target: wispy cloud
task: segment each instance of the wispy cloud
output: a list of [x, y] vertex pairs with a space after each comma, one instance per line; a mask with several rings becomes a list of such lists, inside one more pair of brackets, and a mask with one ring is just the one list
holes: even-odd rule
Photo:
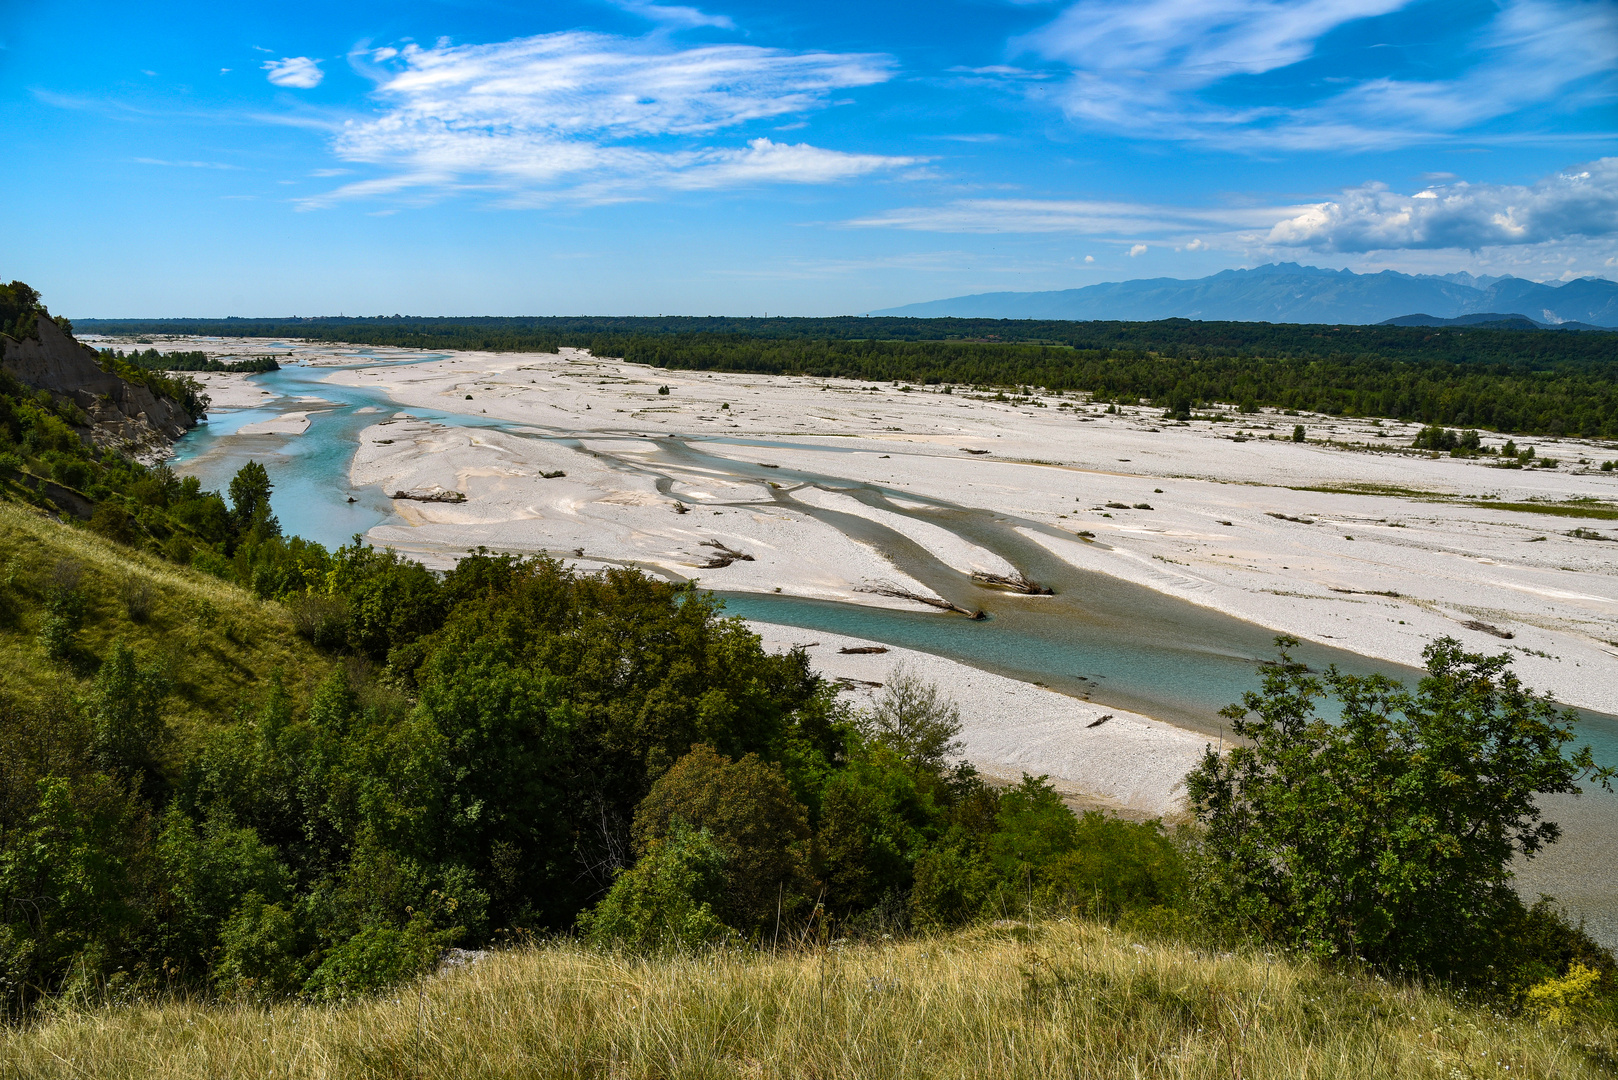
[[[931, 207], [909, 207], [847, 222], [848, 226], [897, 228], [914, 231], [957, 233], [1054, 233], [1116, 238], [1146, 237], [1165, 238], [1210, 231], [1223, 233], [1269, 229], [1285, 211], [1275, 207], [1233, 208], [1192, 208], [1100, 200], [968, 199]], [[1291, 213], [1302, 213], [1308, 207], [1290, 207]]]
[[1436, 185], [1411, 195], [1398, 194], [1377, 183], [1345, 191], [1341, 199], [1323, 203], [1277, 223], [1266, 237], [1271, 244], [1334, 252], [1456, 248], [1476, 251], [1486, 247], [1542, 244], [1579, 237], [1592, 238], [1618, 235], [1618, 158], [1606, 158], [1552, 175], [1530, 186], [1454, 183]]
[[324, 78], [324, 72], [320, 69], [318, 60], [300, 56], [262, 62], [262, 68], [268, 72], [267, 78], [274, 85], [288, 88], [309, 89], [318, 86]]
[[146, 157], [132, 159], [137, 163], [157, 166], [222, 170], [239, 170], [243, 167], [234, 164], [204, 161], [178, 161], [158, 159]]
[[735, 29], [735, 23], [730, 17], [723, 15], [711, 15], [691, 6], [658, 4], [640, 0], [613, 0], [614, 6], [664, 26], [683, 28], [712, 27], [722, 29]]
[[652, 189], [695, 189], [759, 183], [825, 183], [916, 164], [917, 158], [853, 153], [757, 138], [732, 146], [712, 145], [706, 139], [725, 129], [824, 107], [833, 91], [879, 83], [891, 77], [894, 62], [883, 55], [791, 52], [745, 45], [675, 46], [658, 36], [635, 39], [568, 31], [485, 45], [385, 48], [370, 53], [381, 115], [345, 124], [333, 142], [339, 158], [389, 169], [393, 175], [342, 187], [307, 204], [413, 191], [418, 197], [471, 188], [502, 193], [509, 203], [524, 205], [564, 196], [606, 200], [639, 196]]
[[1235, 148], [1366, 150], [1443, 139], [1534, 107], [1565, 108], [1611, 100], [1616, 92], [1613, 57], [1618, 54], [1618, 7], [1605, 0], [1503, 0], [1489, 24], [1458, 48], [1457, 67], [1452, 77], [1425, 79], [1382, 77], [1345, 69], [1328, 77], [1344, 88], [1323, 98], [1287, 97], [1286, 92], [1241, 93], [1239, 79], [1279, 71], [1314, 57], [1323, 36], [1357, 21], [1394, 13], [1412, 0], [1079, 0], [1044, 28], [1015, 42], [1017, 47], [1070, 67], [1071, 77], [1057, 100], [1070, 118], [1082, 124], [1150, 138], [1217, 143]]

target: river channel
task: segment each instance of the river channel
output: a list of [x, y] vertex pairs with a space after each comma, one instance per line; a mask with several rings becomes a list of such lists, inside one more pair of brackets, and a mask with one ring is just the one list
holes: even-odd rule
[[[616, 464], [657, 473], [661, 467], [694, 467], [781, 484], [771, 495], [882, 551], [898, 568], [950, 600], [988, 614], [981, 622], [924, 610], [913, 612], [763, 593], [720, 593], [730, 615], [854, 636], [934, 654], [1106, 705], [1128, 709], [1211, 734], [1224, 730], [1217, 712], [1257, 685], [1257, 665], [1274, 654], [1273, 631], [1115, 578], [1073, 567], [1018, 531], [1047, 527], [977, 508], [930, 503], [926, 519], [1002, 556], [1030, 578], [1053, 587], [1055, 596], [1026, 597], [984, 588], [940, 563], [911, 540], [866, 518], [813, 507], [792, 498], [792, 491], [806, 485], [835, 490], [892, 514], [926, 499], [906, 490], [897, 504], [880, 488], [833, 476], [760, 469], [704, 448], [728, 440], [692, 437], [657, 439], [657, 451], [614, 458]], [[399, 411], [446, 425], [510, 428], [486, 416], [400, 406], [379, 389], [342, 386], [323, 381], [335, 368], [287, 363], [280, 371], [254, 377], [253, 383], [279, 396], [265, 407], [221, 413], [180, 442], [174, 466], [219, 491], [248, 458], [266, 465], [276, 486], [274, 505], [284, 530], [334, 547], [396, 517], [383, 490], [350, 486], [349, 470], [360, 430]], [[1546, 804], [1568, 828], [1568, 839], [1529, 867], [1520, 884], [1526, 893], [1554, 892], [1608, 944], [1618, 944], [1618, 902], [1614, 898], [1614, 867], [1618, 865], [1618, 798], [1600, 793], [1576, 801], [1561, 797]], [[1420, 672], [1307, 641], [1294, 653], [1316, 670], [1332, 664], [1354, 675], [1380, 671], [1411, 683]], [[1583, 712], [1578, 742], [1591, 744], [1600, 760], [1618, 765], [1618, 717]], [[241, 428], [291, 411], [309, 411], [310, 427], [301, 435], [239, 433]], [[354, 367], [400, 362], [353, 351]], [[512, 433], [540, 439], [527, 424]], [[555, 435], [575, 446], [573, 432]], [[417, 363], [445, 358], [427, 353]]]

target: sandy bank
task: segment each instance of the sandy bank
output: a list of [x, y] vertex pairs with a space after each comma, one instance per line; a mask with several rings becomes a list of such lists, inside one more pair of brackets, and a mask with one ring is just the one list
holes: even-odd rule
[[815, 668], [828, 678], [843, 682], [845, 696], [867, 708], [896, 664], [901, 662], [943, 690], [962, 707], [964, 757], [985, 774], [1015, 782], [1023, 773], [1050, 775], [1056, 786], [1076, 802], [1137, 817], [1173, 816], [1183, 813], [1183, 776], [1201, 760], [1208, 737], [1126, 711], [1109, 709], [926, 653], [894, 647], [884, 654], [848, 655], [838, 649], [876, 644], [871, 641], [752, 621], [749, 625], [771, 652], [805, 644]]

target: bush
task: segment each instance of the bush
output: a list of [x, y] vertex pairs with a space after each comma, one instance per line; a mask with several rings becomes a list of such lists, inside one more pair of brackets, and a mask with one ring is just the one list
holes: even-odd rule
[[[1510, 657], [1465, 653], [1454, 639], [1439, 639], [1426, 649], [1428, 673], [1414, 692], [1383, 676], [1351, 677], [1332, 668], [1318, 678], [1288, 654], [1296, 639], [1280, 637], [1280, 662], [1263, 670], [1263, 690], [1222, 711], [1244, 742], [1222, 757], [1211, 749], [1186, 781], [1193, 808], [1203, 827], [1204, 886], [1210, 906], [1316, 955], [1344, 955], [1467, 981], [1500, 980], [1511, 960], [1503, 955], [1522, 919], [1523, 906], [1509, 886], [1511, 860], [1532, 855], [1561, 835], [1556, 824], [1540, 821], [1539, 795], [1578, 792], [1577, 781], [1592, 776], [1607, 786], [1614, 771], [1594, 767], [1589, 748], [1565, 754], [1577, 716], [1529, 693], [1509, 670]], [[1332, 723], [1316, 715], [1314, 701], [1330, 693], [1340, 703], [1341, 719]]]
[[154, 593], [148, 581], [131, 573], [123, 579], [119, 588], [119, 597], [131, 622], [138, 624], [145, 624], [151, 617], [154, 599]]
[[652, 841], [636, 865], [619, 875], [608, 894], [594, 909], [578, 915], [578, 930], [596, 946], [618, 946], [632, 951], [693, 950], [728, 940], [734, 933], [714, 912], [724, 902], [727, 856], [708, 830], [694, 828], [676, 819], [666, 836]]
[[1291, 438], [1292, 442], [1301, 443], [1306, 441], [1306, 432], [1303, 425], [1299, 424], [1294, 426]]
[[460, 934], [458, 929], [436, 930], [424, 913], [416, 913], [404, 927], [374, 926], [365, 928], [331, 951], [305, 983], [304, 991], [317, 999], [331, 1001], [372, 993], [425, 972], [436, 962], [439, 956]]
[[121, 544], [129, 545], [134, 543], [138, 537], [137, 524], [133, 516], [122, 507], [110, 501], [103, 501], [97, 504], [88, 523], [90, 529], [108, 539]]
[[958, 707], [935, 686], [898, 663], [891, 669], [875, 707], [863, 726], [866, 737], [874, 744], [885, 748], [913, 767], [937, 770], [943, 767], [947, 759], [959, 755], [964, 745], [958, 738], [962, 725]]
[[317, 593], [305, 593], [293, 597], [288, 603], [295, 632], [318, 647], [332, 649], [341, 647], [347, 640], [349, 614], [348, 605], [341, 597]]
[[88, 602], [80, 587], [82, 576], [82, 566], [73, 560], [61, 560], [53, 567], [46, 584], [45, 615], [38, 637], [39, 642], [48, 659], [61, 663], [71, 658], [77, 650], [77, 635], [87, 614]]
[[224, 990], [234, 995], [267, 998], [284, 996], [301, 988], [307, 975], [300, 946], [298, 927], [293, 915], [278, 904], [268, 903], [256, 892], [249, 892], [223, 927], [220, 936], [220, 955], [213, 972], [214, 981]]
[[805, 808], [796, 801], [778, 765], [767, 765], [752, 753], [735, 762], [699, 744], [657, 780], [636, 812], [632, 833], [638, 850], [645, 853], [656, 842], [669, 838], [680, 825], [703, 831], [724, 855], [723, 890], [713, 906], [727, 924], [742, 929], [761, 931], [769, 927], [780, 911], [790, 915], [816, 888], [807, 862], [810, 834]]

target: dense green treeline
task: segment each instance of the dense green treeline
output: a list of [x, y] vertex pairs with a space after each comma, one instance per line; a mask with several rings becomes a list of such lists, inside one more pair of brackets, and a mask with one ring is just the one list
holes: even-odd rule
[[1132, 401], [1242, 404], [1485, 428], [1514, 433], [1618, 437], [1618, 334], [1199, 322], [1103, 323], [880, 319], [394, 319], [242, 320], [95, 323], [105, 331], [224, 333], [444, 349], [551, 352], [564, 345], [658, 367], [933, 384], [1040, 387]]
[[421, 348], [543, 352], [597, 337], [622, 338], [706, 336], [774, 340], [957, 342], [999, 344], [1048, 344], [1075, 348], [1177, 355], [1189, 359], [1234, 356], [1507, 362], [1601, 361], [1618, 359], [1618, 333], [1220, 322], [1171, 319], [1147, 322], [870, 317], [793, 318], [700, 317], [436, 317], [394, 316], [268, 319], [80, 320], [85, 329], [108, 334], [191, 334], [317, 340]]
[[210, 358], [206, 352], [196, 351], [161, 353], [153, 347], [143, 351], [135, 349], [126, 355], [122, 350], [110, 349], [100, 350], [101, 360], [122, 362], [142, 370], [153, 371], [260, 373], [279, 370], [279, 364], [272, 356], [253, 357], [238, 361], [226, 361]]
[[1419, 366], [1389, 360], [1275, 359], [1223, 357], [1196, 359], [1033, 346], [994, 346], [948, 343], [762, 341], [745, 339], [601, 338], [589, 343], [594, 353], [667, 368], [797, 374], [912, 383], [1042, 387], [1054, 391], [1080, 391], [1107, 400], [1147, 400], [1155, 404], [1263, 406], [1488, 428], [1509, 432], [1618, 436], [1618, 362], [1584, 368], [1566, 360], [1540, 372], [1527, 361], [1489, 368], [1435, 362]]

